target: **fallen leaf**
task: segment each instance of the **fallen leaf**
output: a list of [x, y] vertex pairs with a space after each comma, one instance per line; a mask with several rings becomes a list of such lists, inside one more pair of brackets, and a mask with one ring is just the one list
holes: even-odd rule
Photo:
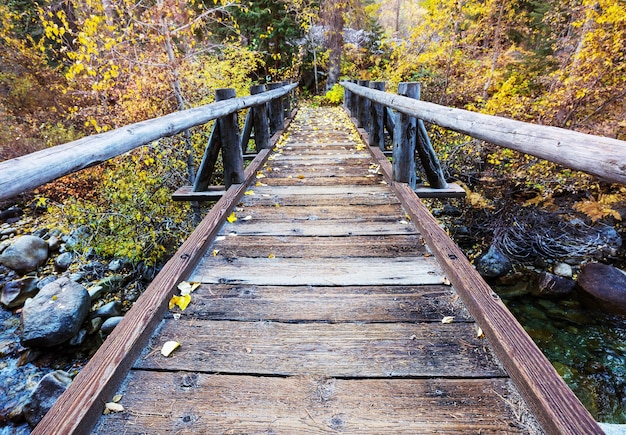
[[276, 256], [272, 253], [270, 253], [268, 257], [270, 259], [276, 258], [274, 257]]
[[116, 403], [120, 402], [123, 397], [123, 395], [116, 395], [112, 398], [112, 402]]
[[248, 190], [244, 192], [244, 195], [253, 195], [255, 194], [253, 190]]
[[440, 321], [444, 324], [449, 324], [454, 322], [454, 316], [446, 316]]
[[250, 215], [247, 216], [241, 219], [243, 221], [248, 221], [252, 220], [252, 216]]
[[233, 222], [237, 221], [237, 217], [235, 216], [235, 212], [233, 212], [227, 217], [227, 221], [230, 223], [235, 223]]
[[477, 326], [476, 329], [476, 337], [479, 338], [484, 338], [484, 334], [483, 329]]
[[442, 279], [442, 283], [447, 286], [450, 286], [451, 284], [451, 283], [447, 277], [443, 277]]
[[306, 177], [303, 175], [298, 175], [297, 178], [299, 179], [303, 179]]
[[218, 255], [219, 251], [219, 250], [216, 249], [212, 251], [212, 254], [214, 257]]
[[178, 348], [180, 345], [180, 343], [172, 340], [173, 341], [168, 341], [164, 343], [161, 350], [161, 354], [166, 357], [170, 356], [174, 350]]
[[113, 412], [115, 413], [124, 411], [124, 407], [121, 404], [113, 402], [109, 402], [105, 403], [105, 408], [103, 414], [105, 415], [109, 414]]
[[[183, 295], [187, 295], [194, 291], [195, 290], [200, 286], [200, 282], [190, 282], [184, 281], [180, 283], [179, 283], [177, 287], [180, 291], [182, 296]], [[219, 250], [215, 250], [214, 252], [218, 251]]]
[[180, 296], [175, 295], [170, 299], [169, 304], [169, 308], [170, 310], [174, 308], [174, 306], [178, 306], [181, 310], [185, 310], [189, 304], [191, 300], [191, 296], [188, 294]]
[[215, 239], [215, 241], [222, 241], [226, 239], [226, 236], [217, 236]]

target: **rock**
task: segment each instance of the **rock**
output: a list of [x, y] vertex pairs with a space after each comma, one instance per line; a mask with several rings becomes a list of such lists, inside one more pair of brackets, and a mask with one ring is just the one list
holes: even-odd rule
[[50, 275], [43, 278], [37, 283], [37, 287], [40, 289], [41, 289], [47, 285], [57, 280], [57, 277], [53, 275]]
[[49, 248], [50, 251], [58, 251], [60, 248], [61, 244], [61, 240], [56, 236], [51, 236], [47, 241]]
[[553, 273], [558, 276], [567, 278], [571, 278], [573, 275], [573, 271], [572, 266], [566, 263], [558, 263], [553, 269]]
[[543, 272], [537, 275], [537, 279], [533, 281], [533, 287], [531, 291], [533, 295], [541, 297], [561, 297], [571, 293], [574, 289], [576, 283], [571, 279], [546, 272]]
[[33, 428], [37, 425], [54, 404], [60, 395], [65, 391], [72, 381], [68, 373], [61, 370], [57, 370], [44, 376], [33, 391], [28, 402], [24, 407], [24, 416], [30, 427]]
[[117, 272], [121, 270], [125, 265], [124, 261], [120, 259], [115, 259], [111, 261], [110, 261], [108, 265], [108, 270], [113, 272]]
[[576, 282], [583, 293], [584, 299], [587, 304], [606, 311], [619, 314], [626, 314], [626, 274], [619, 269], [612, 266], [600, 263], [589, 263], [582, 268]]
[[10, 241], [6, 240], [5, 240], [1, 242], [0, 243], [0, 255], [5, 250], [11, 245]]
[[35, 270], [48, 259], [48, 245], [46, 241], [38, 237], [28, 235], [20, 237], [0, 255], [0, 263], [16, 271], [23, 273]]
[[39, 291], [38, 285], [38, 279], [34, 277], [26, 277], [18, 280], [8, 281], [3, 287], [0, 296], [0, 303], [4, 308], [11, 309], [19, 307], [29, 298], [33, 298]]
[[68, 269], [71, 264], [73, 260], [73, 254], [70, 252], [64, 252], [55, 258], [54, 263], [55, 269], [58, 271], [62, 272]]
[[106, 320], [102, 325], [100, 330], [105, 334], [110, 334], [113, 330], [120, 322], [123, 318], [123, 316], [115, 316], [117, 317], [112, 317]]
[[23, 211], [17, 207], [14, 206], [0, 212], [0, 222], [6, 222], [13, 219], [18, 218], [23, 215]]
[[449, 216], [454, 217], [458, 217], [462, 216], [462, 210], [459, 208], [449, 204], [445, 204], [443, 207], [442, 213]]
[[93, 313], [92, 313], [91, 317], [99, 317], [105, 320], [111, 317], [116, 317], [122, 315], [122, 306], [121, 302], [117, 301], [111, 301], [98, 309]]
[[613, 227], [607, 225], [600, 228], [596, 235], [589, 236], [589, 244], [597, 244], [599, 252], [603, 255], [611, 256], [611, 257], [616, 255], [623, 242], [621, 237]]
[[31, 300], [23, 306], [21, 321], [21, 341], [24, 346], [36, 346], [47, 347], [54, 346], [69, 340], [79, 331], [82, 324], [86, 319], [90, 310], [91, 300], [88, 292], [83, 286], [70, 280], [63, 276], [54, 282], [47, 285]]
[[79, 346], [83, 344], [88, 334], [86, 329], [81, 328], [77, 334], [73, 337], [71, 339], [68, 343], [71, 346]]
[[483, 277], [494, 278], [506, 275], [512, 269], [512, 265], [510, 261], [495, 245], [491, 245], [487, 253], [481, 257], [476, 262], [476, 269]]
[[99, 317], [94, 317], [87, 322], [86, 326], [86, 330], [88, 335], [94, 334], [95, 332], [99, 331], [103, 323], [103, 319]]

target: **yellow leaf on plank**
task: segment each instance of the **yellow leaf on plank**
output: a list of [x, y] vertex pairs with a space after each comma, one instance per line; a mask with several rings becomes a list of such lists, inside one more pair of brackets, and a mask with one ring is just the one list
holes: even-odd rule
[[169, 304], [169, 309], [173, 309], [175, 307], [173, 306], [178, 306], [181, 310], [185, 310], [189, 304], [191, 300], [191, 296], [188, 294], [180, 296], [175, 295], [170, 299]]
[[173, 341], [168, 341], [164, 343], [161, 350], [161, 354], [166, 357], [170, 356], [174, 350], [178, 348], [180, 345], [180, 343], [172, 340]]
[[235, 223], [233, 222], [237, 221], [237, 217], [235, 216], [235, 212], [233, 212], [227, 217], [227, 221], [230, 223]]
[[272, 253], [270, 253], [268, 257], [270, 259], [276, 258], [274, 257], [276, 256]]
[[253, 190], [248, 190], [244, 192], [244, 195], [253, 195], [255, 194]]

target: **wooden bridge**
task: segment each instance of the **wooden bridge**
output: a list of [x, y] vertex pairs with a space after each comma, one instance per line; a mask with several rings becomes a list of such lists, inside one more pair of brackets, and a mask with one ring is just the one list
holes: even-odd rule
[[[32, 433], [371, 433], [603, 433], [497, 296], [481, 278], [425, 208], [409, 184], [394, 181], [396, 171], [378, 146], [370, 147], [371, 135], [346, 127], [346, 113], [340, 108], [302, 108], [281, 138], [262, 149], [246, 169], [241, 183], [234, 182]], [[166, 306], [180, 283], [199, 283], [186, 310]], [[116, 396], [124, 411], [102, 414], [106, 404]], [[163, 356], [160, 350], [170, 340], [181, 344], [170, 356]], [[347, 83], [354, 96], [371, 91]]]

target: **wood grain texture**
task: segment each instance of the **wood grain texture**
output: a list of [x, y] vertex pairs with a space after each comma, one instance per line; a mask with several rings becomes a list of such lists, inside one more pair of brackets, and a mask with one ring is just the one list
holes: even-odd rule
[[[396, 193], [447, 274], [451, 282], [486, 335], [500, 360], [547, 433], [560, 434], [599, 434], [603, 433], [595, 421], [500, 299], [473, 267], [462, 252], [451, 240], [435, 219], [407, 185], [403, 183], [392, 183], [392, 188]], [[379, 162], [387, 180], [391, 179], [391, 166], [383, 154], [376, 147], [369, 149]]]
[[191, 127], [204, 124], [209, 121], [271, 100], [286, 94], [298, 85], [294, 84], [261, 94], [224, 101], [170, 114], [157, 118], [133, 124], [100, 134], [90, 136], [65, 144], [42, 150], [22, 157], [0, 162], [0, 199], [7, 199], [25, 191], [39, 186], [63, 176], [97, 164], [163, 137], [171, 136]]
[[262, 433], [269, 434], [309, 434], [332, 433], [357, 434], [509, 434], [528, 433], [524, 427], [506, 406], [506, 402], [515, 403], [516, 399], [509, 381], [505, 379], [491, 379], [451, 380], [444, 379], [390, 380], [386, 379], [366, 380], [348, 380], [307, 377], [282, 378], [245, 376], [207, 375], [202, 373], [133, 371], [127, 384], [122, 390], [123, 397], [120, 403], [128, 410], [123, 413], [104, 416], [94, 434], [132, 434], [145, 433], [148, 428], [152, 432], [186, 434]]
[[298, 286], [286, 287], [247, 285], [204, 285], [196, 291], [188, 308], [181, 313], [182, 317], [219, 320], [256, 321], [266, 320], [289, 323], [302, 322], [428, 322], [439, 322], [446, 316], [453, 316], [456, 322], [473, 321], [453, 289], [449, 286], [398, 286], [326, 287]]
[[380, 285], [431, 285], [442, 284], [445, 280], [445, 275], [433, 257], [412, 257], [380, 258], [374, 262], [367, 259], [355, 258], [317, 258], [313, 260], [297, 258], [228, 258], [208, 256], [203, 258], [196, 269], [189, 277], [189, 281], [211, 284], [299, 285], [340, 286]]
[[447, 107], [363, 87], [343, 81], [342, 85], [356, 95], [369, 97], [397, 111], [452, 130], [457, 131], [488, 142], [542, 158], [570, 168], [593, 174], [604, 180], [626, 184], [626, 142], [612, 138], [595, 136], [559, 128], [532, 124], [500, 117]]
[[207, 256], [212, 256], [217, 249], [217, 255], [228, 258], [241, 257], [258, 257], [267, 258], [270, 253], [283, 258], [313, 258], [323, 256], [327, 258], [360, 257], [368, 257], [426, 256], [430, 254], [419, 235], [391, 235], [336, 237], [273, 236], [251, 236], [239, 235], [235, 237], [226, 237], [215, 242], [207, 252]]
[[[244, 373], [277, 376], [310, 375], [354, 378], [421, 377], [480, 378], [506, 376], [492, 356], [484, 340], [477, 338], [473, 323], [457, 322], [442, 325], [441, 321], [422, 323], [303, 323], [216, 321], [193, 318], [165, 319], [158, 335], [133, 367], [143, 369], [196, 371], [208, 373]], [[168, 340], [177, 340], [181, 345], [171, 357], [166, 358], [150, 349], [159, 349]]]
[[246, 183], [233, 185], [215, 205], [196, 229], [166, 264], [92, 358], [74, 379], [71, 384], [37, 426], [33, 429], [32, 434], [77, 434], [88, 433], [96, 422], [102, 411], [102, 404], [110, 399], [162, 318], [167, 308], [166, 302], [174, 292], [178, 283], [191, 272], [211, 244], [228, 215], [244, 194], [248, 183], [267, 159], [271, 150], [267, 149], [261, 151], [245, 170]]

